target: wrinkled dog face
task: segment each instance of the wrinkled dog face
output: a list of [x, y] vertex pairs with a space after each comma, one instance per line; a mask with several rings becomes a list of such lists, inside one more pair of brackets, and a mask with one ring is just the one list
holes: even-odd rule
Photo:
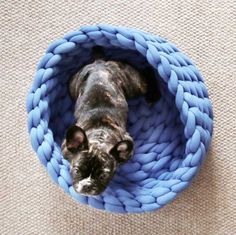
[[111, 149], [107, 152], [102, 151], [95, 145], [89, 142], [85, 133], [84, 130], [77, 126], [72, 126], [67, 131], [65, 140], [63, 141], [62, 148], [62, 152], [64, 157], [70, 162], [71, 166], [71, 174], [73, 181], [73, 186], [75, 190], [79, 193], [86, 195], [95, 195], [99, 194], [104, 191], [106, 187], [110, 181], [115, 172], [116, 168], [118, 164], [126, 161], [130, 158], [133, 148], [133, 142], [129, 140], [124, 140], [119, 142]]
[[103, 152], [85, 150], [78, 153], [71, 163], [71, 173], [73, 180], [73, 186], [76, 191], [83, 194], [90, 195], [95, 195], [100, 193], [105, 190], [106, 187], [112, 177], [116, 167], [116, 162], [112, 157], [107, 154]]

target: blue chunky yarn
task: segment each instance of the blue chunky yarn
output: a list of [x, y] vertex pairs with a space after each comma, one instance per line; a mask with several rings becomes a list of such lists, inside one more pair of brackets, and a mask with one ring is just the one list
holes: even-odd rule
[[[161, 38], [142, 31], [127, 28], [115, 27], [101, 24], [96, 26], [87, 26], [69, 34], [63, 38], [52, 43], [39, 63], [33, 84], [27, 98], [28, 126], [32, 146], [41, 162], [46, 168], [52, 179], [74, 198], [80, 202], [96, 208], [114, 212], [127, 213], [141, 212], [157, 210], [174, 199], [177, 195], [187, 187], [199, 169], [210, 143], [213, 125], [212, 108], [202, 76], [192, 62], [172, 44]], [[91, 61], [91, 47], [98, 45], [106, 48], [106, 57], [110, 59], [124, 59], [137, 68], [152, 66], [159, 80], [161, 91], [161, 100], [152, 107], [147, 106], [143, 98], [129, 101], [128, 129], [135, 141], [135, 154], [131, 160], [120, 167], [105, 192], [98, 196], [88, 197], [77, 194], [71, 185], [71, 180], [68, 162], [61, 157], [60, 145], [66, 128], [73, 123], [73, 110], [74, 104], [69, 95], [67, 85], [69, 78], [82, 66]]]

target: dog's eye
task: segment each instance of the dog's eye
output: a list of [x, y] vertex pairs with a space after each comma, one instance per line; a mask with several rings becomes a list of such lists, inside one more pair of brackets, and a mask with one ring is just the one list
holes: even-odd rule
[[86, 171], [86, 167], [84, 166], [77, 167], [79, 166], [73, 168], [74, 175], [75, 174], [76, 174]]
[[105, 178], [105, 176], [104, 175], [100, 175], [99, 178], [99, 180], [104, 180]]
[[108, 174], [104, 173], [105, 174], [101, 174], [99, 177], [100, 180], [105, 180], [103, 179], [107, 178]]
[[73, 175], [78, 175], [79, 171], [78, 168], [72, 168], [71, 172], [72, 174]]

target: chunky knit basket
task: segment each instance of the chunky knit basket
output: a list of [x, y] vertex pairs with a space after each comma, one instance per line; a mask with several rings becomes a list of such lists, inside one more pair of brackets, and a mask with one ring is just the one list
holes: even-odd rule
[[[145, 32], [133, 29], [100, 24], [95, 26], [87, 26], [75, 31], [52, 43], [39, 63], [35, 77], [27, 99], [28, 127], [32, 146], [41, 162], [46, 168], [52, 179], [74, 198], [84, 204], [88, 204], [93, 207], [113, 212], [132, 213], [151, 211], [159, 209], [174, 199], [182, 191], [187, 188], [199, 169], [204, 159], [211, 140], [213, 124], [211, 103], [201, 75], [190, 59], [180, 52], [174, 45], [159, 37]], [[91, 48], [97, 45], [104, 47], [107, 59], [120, 60], [126, 61], [138, 69], [149, 68], [154, 71], [159, 83], [161, 99], [154, 106], [148, 106], [143, 97], [129, 101], [128, 130], [135, 142], [135, 154], [127, 163], [119, 167], [116, 174], [105, 191], [99, 196], [88, 197], [79, 194], [74, 191], [70, 174], [69, 163], [62, 157], [60, 147], [66, 129], [75, 121], [73, 117], [74, 105], [68, 91], [68, 82], [72, 75], [80, 68], [86, 64], [92, 62]]]

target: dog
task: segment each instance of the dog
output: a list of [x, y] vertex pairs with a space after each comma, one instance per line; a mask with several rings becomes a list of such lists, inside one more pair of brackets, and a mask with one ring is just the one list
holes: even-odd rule
[[134, 144], [133, 140], [126, 129], [128, 110], [127, 99], [138, 97], [146, 94], [148, 90], [148, 85], [141, 73], [127, 63], [116, 61], [106, 61], [100, 57], [92, 63], [85, 66], [78, 71], [72, 78], [69, 85], [69, 90], [72, 97], [76, 102], [74, 115], [76, 119], [76, 123], [68, 128], [61, 146], [63, 156], [70, 162], [71, 170], [71, 174], [75, 191], [83, 195], [91, 196], [100, 194], [104, 191], [114, 175], [118, 166], [129, 160], [133, 153]]

